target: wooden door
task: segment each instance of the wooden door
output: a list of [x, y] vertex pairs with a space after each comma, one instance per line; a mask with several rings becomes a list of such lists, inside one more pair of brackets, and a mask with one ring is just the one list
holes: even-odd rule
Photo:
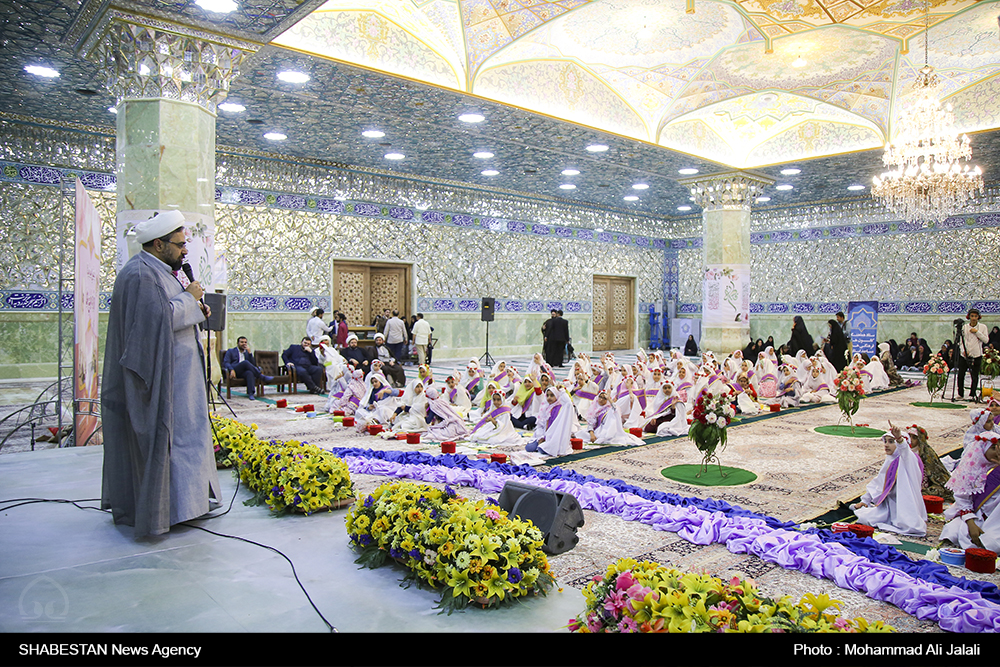
[[406, 265], [390, 265], [371, 263], [334, 261], [334, 297], [333, 308], [340, 310], [346, 314], [349, 327], [369, 326], [377, 315], [387, 308], [391, 311], [397, 310], [402, 318], [408, 317], [410, 267]]
[[593, 291], [593, 350], [598, 351], [631, 349], [632, 345], [634, 326], [634, 279], [618, 277], [594, 276]]

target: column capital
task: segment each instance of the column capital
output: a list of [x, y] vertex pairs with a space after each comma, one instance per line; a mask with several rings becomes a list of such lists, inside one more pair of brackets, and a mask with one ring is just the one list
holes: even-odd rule
[[230, 83], [239, 73], [242, 63], [261, 48], [260, 44], [161, 19], [136, 14], [119, 7], [112, 1], [99, 11], [81, 16], [71, 30], [75, 39], [77, 53], [101, 66], [105, 84], [116, 100], [160, 98], [194, 103], [214, 114], [228, 94]]
[[680, 184], [688, 187], [694, 202], [706, 210], [743, 209], [748, 210], [765, 187], [773, 185], [774, 179], [759, 173], [740, 170], [711, 174], [678, 180]]

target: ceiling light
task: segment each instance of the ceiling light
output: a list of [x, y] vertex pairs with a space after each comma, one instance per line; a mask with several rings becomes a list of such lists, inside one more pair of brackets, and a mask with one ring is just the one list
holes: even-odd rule
[[300, 84], [308, 82], [311, 78], [308, 74], [301, 72], [288, 70], [277, 73], [279, 80], [287, 83]]
[[634, 195], [627, 195], [629, 196], [625, 196], [622, 198], [626, 201], [636, 201], [640, 198], [639, 197]]
[[756, 201], [762, 203], [768, 202], [771, 200], [770, 197], [764, 196], [762, 197], [758, 197]]
[[59, 72], [54, 69], [45, 66], [29, 65], [24, 67], [25, 71], [31, 74], [47, 78], [56, 78], [60, 76]]
[[691, 175], [699, 173], [699, 170], [694, 168], [683, 168], [678, 170], [678, 173], [684, 175]]
[[404, 159], [405, 155], [400, 153], [393, 152], [385, 154], [384, 158], [390, 160], [400, 160]]
[[566, 169], [561, 172], [562, 175], [569, 176], [573, 176], [581, 174], [578, 170], [574, 169]]
[[780, 173], [787, 176], [790, 175], [795, 175], [800, 174], [801, 170], [797, 168], [785, 168], [787, 169], [782, 169]]
[[207, 11], [217, 13], [228, 13], [236, 10], [238, 7], [237, 3], [232, 0], [196, 0], [196, 4]]
[[608, 146], [600, 144], [587, 145], [586, 150], [595, 153], [600, 152], [604, 152], [608, 150]]
[[594, 232], [595, 231], [597, 233], [603, 233], [605, 229], [601, 228], [595, 228]]
[[645, 190], [649, 188], [648, 184], [641, 183], [637, 183], [632, 185], [632, 188], [636, 190]]
[[565, 190], [569, 190], [576, 189], [576, 185], [572, 184], [563, 184], [559, 186], [559, 188]]
[[480, 159], [488, 159], [494, 157], [494, 154], [491, 152], [485, 151], [482, 151], [474, 153], [474, 157]]
[[481, 174], [485, 176], [495, 176], [499, 174], [499, 171], [491, 169], [487, 169], [482, 171]]
[[263, 135], [265, 139], [273, 141], [282, 141], [288, 138], [285, 134], [276, 132], [268, 132]]
[[385, 133], [379, 130], [375, 129], [368, 130], [362, 131], [362, 135], [367, 138], [381, 138], [385, 136]]
[[228, 102], [224, 102], [226, 103], [219, 104], [218, 108], [223, 111], [237, 113], [245, 111], [246, 107], [240, 104], [236, 103]]
[[801, 68], [807, 66], [807, 61], [799, 55], [791, 64], [792, 67], [797, 68]]
[[784, 184], [780, 185], [776, 185], [775, 189], [781, 191], [785, 191], [793, 189], [793, 186], [790, 184]]
[[693, 208], [691, 206], [683, 205], [682, 206], [678, 206], [677, 209], [679, 211], [689, 211]]
[[108, 111], [111, 113], [116, 114], [118, 113], [118, 111], [116, 107], [112, 106], [113, 107], [108, 107]]
[[463, 122], [468, 123], [478, 123], [483, 121], [486, 119], [483, 115], [476, 113], [467, 113], [459, 116], [458, 119]]
[[856, 184], [857, 185], [852, 185], [847, 187], [847, 189], [851, 191], [855, 191], [864, 190], [865, 186], [864, 185]]
[[148, 76], [150, 73], [150, 69], [145, 63], [141, 63], [139, 69], [139, 74], [142, 76]]

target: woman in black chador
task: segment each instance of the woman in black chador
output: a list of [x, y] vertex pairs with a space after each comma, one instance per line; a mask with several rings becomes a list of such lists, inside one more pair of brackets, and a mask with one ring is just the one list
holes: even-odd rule
[[792, 357], [796, 357], [799, 350], [804, 350], [808, 356], [812, 356], [814, 352], [812, 336], [809, 333], [802, 317], [797, 315], [793, 320], [793, 324], [791, 333], [791, 337], [788, 343], [788, 354]]

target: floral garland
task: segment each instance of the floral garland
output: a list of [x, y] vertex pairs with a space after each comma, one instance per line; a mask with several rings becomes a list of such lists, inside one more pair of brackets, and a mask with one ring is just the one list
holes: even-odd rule
[[221, 451], [227, 451], [223, 460], [236, 462], [239, 477], [256, 496], [244, 503], [248, 505], [266, 504], [272, 511], [281, 514], [293, 511], [307, 514], [348, 504], [353, 501], [354, 491], [347, 464], [329, 452], [316, 446], [294, 441], [283, 442], [259, 440], [256, 436], [257, 425], [247, 426], [227, 418], [212, 416], [215, 426], [212, 433], [218, 462]]
[[444, 489], [404, 482], [381, 485], [350, 511], [346, 519], [347, 532], [355, 548], [362, 551], [357, 563], [376, 568], [393, 557], [411, 570], [411, 578], [423, 585], [442, 590], [440, 606], [450, 612], [475, 602], [489, 608], [540, 592], [544, 595], [554, 584], [548, 560], [542, 551], [543, 535], [531, 522], [509, 517], [506, 512], [483, 501], [473, 502], [457, 496], [449, 485]]
[[991, 346], [986, 346], [983, 351], [983, 356], [981, 369], [982, 375], [993, 378], [1000, 374], [1000, 353]]
[[634, 487], [620, 480], [606, 480], [556, 468], [542, 474], [527, 466], [492, 464], [458, 455], [434, 457], [425, 453], [338, 449], [356, 474], [409, 477], [429, 482], [467, 485], [488, 493], [499, 493], [507, 479], [532, 477], [530, 483], [575, 495], [583, 507], [651, 525], [654, 529], [671, 531], [696, 544], [724, 543], [732, 553], [753, 553], [765, 561], [833, 580], [841, 587], [861, 591], [876, 599], [886, 601], [919, 618], [936, 620], [943, 629], [956, 632], [1000, 631], [1000, 592], [993, 583], [952, 576], [945, 565], [924, 560], [914, 561], [890, 546], [851, 534], [812, 529], [801, 532], [790, 530], [795, 524], [760, 515], [718, 500], [690, 498]]
[[596, 576], [583, 590], [587, 609], [568, 624], [571, 632], [594, 633], [644, 632], [730, 632], [747, 633], [772, 632], [892, 632], [893, 628], [880, 622], [869, 623], [861, 617], [852, 621], [823, 612], [829, 608], [838, 608], [840, 603], [824, 595], [807, 594], [795, 605], [789, 595], [776, 600], [763, 596], [752, 582], [734, 577], [728, 581], [706, 574], [685, 573], [653, 562], [622, 559], [609, 566], [604, 576]]
[[863, 381], [859, 369], [853, 365], [847, 365], [833, 381], [838, 390], [838, 404], [841, 411], [854, 432], [854, 424], [853, 419], [859, 408], [861, 400], [865, 397]]
[[932, 403], [936, 395], [943, 394], [946, 388], [949, 370], [948, 365], [938, 352], [930, 360], [928, 364], [924, 366], [924, 371], [926, 375], [927, 389]]

